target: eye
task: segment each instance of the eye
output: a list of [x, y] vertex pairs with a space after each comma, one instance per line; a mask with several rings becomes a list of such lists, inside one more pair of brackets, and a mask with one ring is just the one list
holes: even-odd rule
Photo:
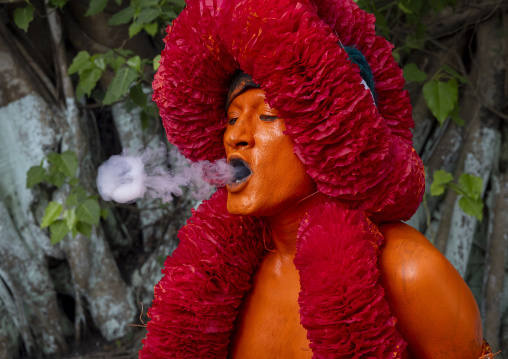
[[278, 117], [277, 116], [265, 115], [260, 115], [259, 118], [263, 121], [267, 122], [271, 122], [275, 121]]
[[230, 118], [227, 123], [229, 124], [227, 125], [234, 125], [236, 122], [238, 118]]

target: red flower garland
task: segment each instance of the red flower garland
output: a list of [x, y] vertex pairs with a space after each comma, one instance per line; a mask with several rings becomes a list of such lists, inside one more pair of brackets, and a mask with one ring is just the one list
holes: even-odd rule
[[166, 261], [162, 279], [154, 288], [155, 297], [148, 314], [151, 320], [148, 324], [149, 335], [143, 341], [144, 346], [140, 353], [140, 358], [225, 358], [230, 335], [242, 298], [251, 289], [250, 278], [259, 263], [263, 247], [261, 239], [261, 222], [251, 217], [232, 216], [227, 211], [226, 206], [227, 192], [222, 188], [209, 200], [202, 203], [179, 233], [180, 242], [178, 247]]
[[[173, 255], [166, 260], [163, 278], [155, 288], [155, 299], [149, 313], [148, 333], [140, 354], [140, 359], [171, 358], [227, 358], [227, 347], [242, 298], [250, 289], [250, 279], [264, 254], [262, 242], [262, 222], [251, 217], [232, 216], [226, 210], [227, 192], [222, 188], [209, 200], [203, 203], [179, 233], [180, 243]], [[395, 328], [396, 320], [391, 314], [381, 286], [378, 282], [377, 256], [384, 237], [362, 212], [347, 210], [337, 201], [331, 199], [309, 211], [299, 227], [295, 263], [300, 274], [302, 290], [299, 298], [301, 322], [307, 332], [314, 358], [401, 358], [406, 344]]]
[[384, 290], [378, 282], [379, 272], [377, 265], [377, 258], [383, 238], [376, 226], [366, 218], [364, 212], [347, 210], [338, 202], [329, 201], [308, 212], [299, 229], [295, 264], [300, 274], [301, 290], [299, 298], [301, 322], [307, 331], [314, 358], [400, 358], [407, 344], [395, 328], [396, 320], [391, 314], [384, 296]]

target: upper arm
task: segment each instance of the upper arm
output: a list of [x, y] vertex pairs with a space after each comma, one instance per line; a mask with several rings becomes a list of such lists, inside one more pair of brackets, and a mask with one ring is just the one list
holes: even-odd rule
[[380, 281], [385, 290], [387, 299], [393, 314], [397, 319], [397, 328], [407, 342], [413, 358], [480, 358], [482, 343], [482, 332], [481, 321], [477, 304], [471, 292], [459, 274], [443, 255], [419, 232], [402, 223], [390, 223], [379, 226], [385, 238], [385, 244], [379, 257]]

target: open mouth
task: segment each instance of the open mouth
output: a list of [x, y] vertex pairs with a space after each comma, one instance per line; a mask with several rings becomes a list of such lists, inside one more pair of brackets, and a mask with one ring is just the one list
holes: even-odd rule
[[252, 173], [247, 163], [242, 160], [238, 158], [234, 158], [229, 161], [229, 164], [233, 167], [234, 171], [234, 175], [232, 183], [241, 183], [245, 181]]

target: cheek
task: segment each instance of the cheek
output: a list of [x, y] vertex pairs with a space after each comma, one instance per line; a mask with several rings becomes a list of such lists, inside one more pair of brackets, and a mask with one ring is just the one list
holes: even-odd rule
[[288, 136], [284, 136], [279, 138], [277, 142], [274, 146], [274, 153], [276, 154], [274, 158], [278, 163], [278, 167], [279, 171], [283, 171], [285, 173], [293, 175], [306, 170], [303, 164], [293, 151], [294, 147], [293, 143]]

